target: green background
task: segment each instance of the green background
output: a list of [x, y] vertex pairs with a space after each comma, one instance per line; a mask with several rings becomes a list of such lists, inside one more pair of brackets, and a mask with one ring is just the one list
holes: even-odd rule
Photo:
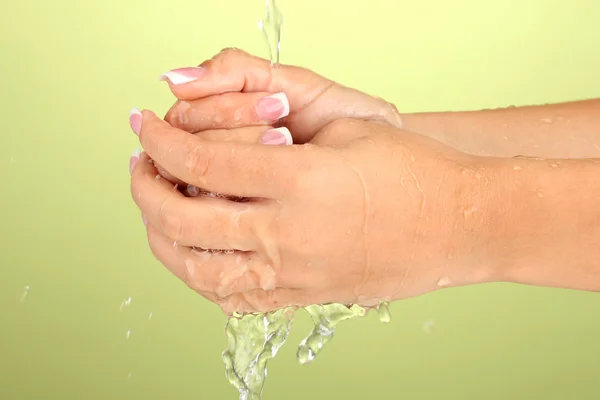
[[[162, 0], [36, 0], [4, 1], [0, 13], [0, 175], [2, 188], [0, 202], [0, 399], [237, 399], [236, 391], [226, 383], [220, 354], [226, 345], [223, 329], [226, 319], [219, 309], [193, 293], [157, 263], [148, 250], [141, 218], [129, 196], [128, 159], [138, 144], [128, 125], [128, 112], [134, 106], [163, 113], [174, 101], [158, 74], [172, 68], [198, 64], [225, 47], [235, 46], [266, 57], [268, 51], [256, 26], [263, 9], [263, 0]], [[403, 1], [279, 0], [285, 18], [281, 62], [303, 65], [331, 78], [395, 102], [401, 111], [461, 110], [563, 101], [600, 96], [600, 3], [596, 0], [439, 0]], [[263, 399], [594, 399], [600, 399], [600, 298], [596, 294], [505, 285], [487, 285], [448, 290], [393, 304], [391, 325], [379, 324], [375, 315], [343, 324], [332, 343], [311, 366], [301, 366], [294, 361], [295, 347], [310, 328], [305, 313], [298, 319], [288, 344], [271, 364]], [[134, 301], [121, 313], [120, 303], [130, 295]], [[32, 288], [24, 302], [20, 301], [25, 286]]]

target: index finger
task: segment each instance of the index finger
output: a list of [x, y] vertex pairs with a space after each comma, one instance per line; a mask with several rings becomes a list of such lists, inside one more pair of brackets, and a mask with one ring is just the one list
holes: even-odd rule
[[173, 94], [180, 100], [194, 100], [213, 95], [231, 92], [270, 92], [272, 80], [272, 73], [270, 63], [266, 60], [253, 56], [238, 50], [224, 51], [197, 67], [177, 68], [160, 75], [161, 80], [167, 81]]
[[330, 80], [300, 67], [281, 65], [274, 69], [268, 60], [257, 57], [237, 49], [223, 50], [210, 60], [203, 63], [198, 67], [180, 68], [169, 71], [161, 75], [160, 79], [168, 82], [171, 91], [180, 100], [191, 101], [210, 96], [231, 92], [267, 92], [272, 93], [285, 92], [289, 98], [292, 112], [302, 109], [315, 98], [319, 96], [327, 86], [333, 84]]
[[150, 111], [144, 111], [140, 133], [140, 140], [143, 148], [153, 160], [174, 176], [182, 181], [211, 192], [232, 196], [243, 197], [281, 199], [294, 192], [299, 171], [308, 168], [311, 164], [309, 151], [301, 151], [304, 146], [283, 146], [249, 143], [207, 140], [171, 126]]

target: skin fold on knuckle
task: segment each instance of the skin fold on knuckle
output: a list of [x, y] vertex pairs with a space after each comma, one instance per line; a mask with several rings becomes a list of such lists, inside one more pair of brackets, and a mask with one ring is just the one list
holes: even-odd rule
[[203, 186], [213, 158], [213, 153], [204, 145], [190, 140], [186, 145], [187, 160], [185, 162], [185, 166], [186, 174], [192, 179], [196, 181], [188, 183], [194, 183], [198, 186]]
[[179, 241], [181, 240], [184, 227], [184, 221], [178, 213], [173, 212], [169, 197], [165, 198], [161, 204], [158, 216], [158, 221], [161, 231], [170, 239], [174, 241]]

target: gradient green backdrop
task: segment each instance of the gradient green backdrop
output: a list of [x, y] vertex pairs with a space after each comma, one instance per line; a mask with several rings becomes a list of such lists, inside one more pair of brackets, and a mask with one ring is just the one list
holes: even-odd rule
[[[220, 355], [226, 344], [223, 329], [225, 318], [217, 308], [200, 298], [162, 268], [149, 253], [140, 216], [129, 196], [128, 159], [138, 143], [128, 126], [128, 111], [134, 106], [164, 113], [173, 100], [159, 74], [170, 68], [195, 65], [227, 46], [234, 46], [262, 55], [268, 54], [256, 24], [262, 13], [263, 1], [119, 0], [4, 0], [0, 12], [1, 129], [0, 134], [0, 400], [41, 399], [80, 400], [111, 399], [236, 399], [236, 391], [227, 385]], [[402, 1], [280, 0], [286, 18], [281, 62], [304, 65], [336, 80], [393, 101], [401, 111], [460, 110], [572, 100], [600, 96], [600, 2], [596, 0], [440, 0]], [[595, 294], [504, 285], [488, 285], [449, 290], [394, 304], [392, 324], [381, 325], [374, 316], [344, 324], [333, 342], [311, 366], [301, 366], [294, 361], [295, 347], [310, 327], [304, 313], [277, 359], [272, 363], [263, 399], [546, 399], [600, 399], [600, 298]], [[125, 312], [119, 312], [120, 303], [130, 295], [134, 300]], [[24, 286], [32, 288], [24, 303], [20, 301]]]

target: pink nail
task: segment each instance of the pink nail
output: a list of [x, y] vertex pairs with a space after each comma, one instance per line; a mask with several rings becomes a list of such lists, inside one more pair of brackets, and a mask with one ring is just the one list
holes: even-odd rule
[[279, 93], [262, 98], [258, 101], [256, 108], [258, 116], [261, 120], [274, 121], [288, 116], [290, 111], [289, 102], [285, 93]]
[[139, 136], [141, 129], [143, 117], [142, 113], [136, 108], [133, 108], [130, 113], [129, 122], [131, 128], [135, 134]]
[[141, 152], [141, 150], [137, 149], [133, 154], [130, 159], [129, 168], [130, 174], [132, 173], [136, 165], [140, 158]]
[[266, 131], [261, 138], [261, 143], [267, 145], [289, 145], [293, 144], [293, 140], [290, 131], [284, 127], [279, 128]]
[[147, 226], [148, 224], [147, 218], [143, 215], [142, 216], [142, 220], [144, 225]]
[[177, 85], [183, 84], [195, 81], [201, 78], [205, 75], [206, 71], [203, 67], [188, 67], [182, 68], [174, 69], [160, 75], [159, 79], [162, 81], [169, 80], [172, 84]]

